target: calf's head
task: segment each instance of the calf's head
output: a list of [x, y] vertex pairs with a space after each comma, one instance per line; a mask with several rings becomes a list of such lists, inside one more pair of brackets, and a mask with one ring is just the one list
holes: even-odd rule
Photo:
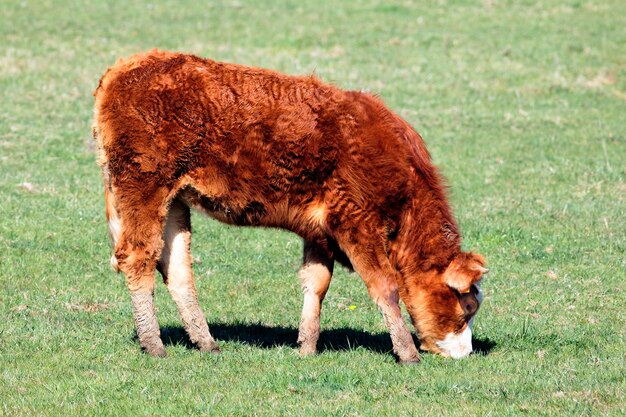
[[469, 355], [472, 351], [472, 329], [474, 317], [482, 301], [482, 292], [480, 288], [480, 283], [483, 275], [489, 271], [485, 266], [484, 258], [480, 255], [469, 253], [460, 253], [442, 273], [433, 273], [410, 282], [404, 292], [406, 304], [419, 337], [422, 349], [457, 359]]

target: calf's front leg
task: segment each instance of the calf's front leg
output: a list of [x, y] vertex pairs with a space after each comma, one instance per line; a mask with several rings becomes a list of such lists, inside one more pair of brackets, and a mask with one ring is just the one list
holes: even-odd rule
[[332, 275], [334, 262], [327, 249], [323, 246], [315, 242], [309, 241], [305, 241], [304, 245], [303, 264], [299, 273], [304, 297], [301, 320], [299, 328], [298, 342], [301, 355], [308, 355], [316, 353], [317, 349], [317, 344], [320, 334], [320, 319], [321, 305], [329, 286]]
[[399, 290], [395, 276], [396, 272], [381, 249], [383, 245], [372, 246], [367, 250], [367, 245], [346, 244], [345, 249], [356, 271], [360, 275], [367, 287], [369, 294], [381, 311], [390, 334], [394, 352], [397, 356], [400, 363], [406, 364], [420, 362], [420, 357], [410, 332], [402, 316], [399, 301]]

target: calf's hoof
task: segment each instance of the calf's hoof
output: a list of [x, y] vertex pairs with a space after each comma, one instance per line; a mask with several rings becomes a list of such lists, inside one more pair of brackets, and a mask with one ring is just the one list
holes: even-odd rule
[[297, 344], [299, 347], [299, 356], [309, 356], [317, 354], [317, 342], [318, 338], [308, 337], [305, 335], [299, 335], [297, 342]]
[[318, 352], [317, 351], [315, 346], [305, 345], [301, 345], [299, 351], [299, 355], [302, 356], [310, 356], [314, 355]]
[[163, 343], [159, 336], [155, 336], [145, 337], [140, 337], [140, 344], [144, 352], [145, 352], [151, 356], [156, 357], [166, 357], [166, 351]]
[[413, 365], [418, 364], [421, 360], [421, 358], [418, 353], [417, 355], [404, 359], [399, 359], [398, 363], [402, 365]]
[[150, 356], [162, 358], [166, 357], [167, 355], [166, 351], [163, 345], [159, 346], [144, 347], [144, 351], [150, 355]]
[[221, 350], [217, 344], [215, 343], [208, 343], [206, 344], [202, 344], [198, 345], [198, 348], [200, 352], [204, 353], [208, 353], [213, 355], [217, 355], [221, 354]]

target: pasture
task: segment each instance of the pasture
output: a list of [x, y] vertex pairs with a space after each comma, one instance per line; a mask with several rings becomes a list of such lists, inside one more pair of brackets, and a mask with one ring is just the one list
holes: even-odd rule
[[[319, 1], [135, 2], [7, 1], [0, 6], [0, 341], [0, 415], [349, 415], [625, 415], [626, 359], [626, 3], [616, 0], [520, 2], [494, 0], [449, 2]], [[486, 299], [475, 320], [474, 354], [458, 362], [425, 353], [417, 366], [398, 366], [392, 357], [390, 340], [381, 316], [358, 276], [337, 267], [322, 312], [319, 356], [299, 358], [296, 343], [302, 296], [297, 275], [303, 246], [297, 236], [276, 230], [228, 227], [194, 213], [194, 267], [201, 306], [223, 353], [217, 357], [192, 349], [165, 286], [157, 284], [156, 305], [168, 357], [160, 360], [141, 353], [135, 334], [130, 299], [122, 274], [116, 275], [109, 266], [110, 249], [104, 216], [102, 181], [91, 136], [92, 93], [105, 70], [120, 57], [156, 47], [295, 74], [312, 73], [343, 88], [373, 91], [420, 132], [451, 187], [450, 198], [464, 238], [464, 248], [484, 254], [492, 271], [483, 284]]]

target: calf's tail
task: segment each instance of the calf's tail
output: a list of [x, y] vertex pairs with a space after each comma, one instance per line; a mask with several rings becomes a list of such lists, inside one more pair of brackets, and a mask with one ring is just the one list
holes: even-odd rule
[[[116, 208], [115, 197], [109, 184], [107, 184], [108, 175], [105, 175], [105, 185], [104, 189], [105, 201], [105, 208], [108, 226], [109, 235], [114, 252], [117, 242], [118, 242], [121, 229], [121, 219]], [[116, 272], [120, 272], [117, 259], [114, 253], [111, 257], [110, 262], [112, 267]]]
[[[96, 103], [96, 108], [94, 120], [93, 135], [97, 146], [98, 158], [98, 162], [101, 167], [104, 183], [105, 210], [108, 223], [108, 228], [110, 240], [114, 251], [120, 236], [121, 228], [121, 219], [117, 208], [116, 199], [113, 190], [109, 170], [107, 164], [107, 159], [104, 151], [102, 127], [99, 122], [98, 117], [98, 107]], [[110, 260], [111, 266], [116, 272], [120, 271], [117, 259], [113, 253]], [[99, 87], [95, 94], [97, 99]]]

